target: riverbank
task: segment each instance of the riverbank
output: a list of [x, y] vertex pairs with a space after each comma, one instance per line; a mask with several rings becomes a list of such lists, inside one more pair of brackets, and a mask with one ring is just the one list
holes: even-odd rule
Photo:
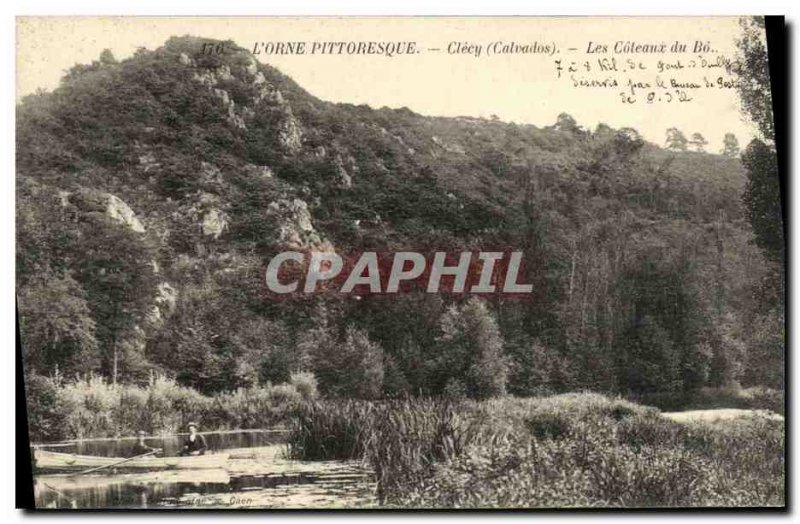
[[[785, 422], [781, 416], [765, 409], [712, 409], [669, 413], [625, 400], [591, 393], [573, 393], [543, 397], [522, 398], [508, 397], [483, 401], [431, 399], [374, 402], [353, 400], [297, 400], [281, 405], [283, 411], [268, 411], [260, 416], [274, 424], [277, 412], [290, 431], [280, 437], [287, 464], [323, 466], [338, 461], [362, 465], [374, 481], [372, 503], [384, 507], [458, 508], [631, 507], [727, 507], [784, 506], [784, 478]], [[237, 458], [237, 476], [253, 477], [275, 469], [275, 454], [267, 457], [245, 447]], [[215, 448], [237, 448], [257, 432], [241, 432], [248, 439], [238, 440], [225, 433]], [[238, 398], [261, 398], [262, 393], [239, 391]], [[82, 453], [102, 454], [82, 440]], [[269, 444], [271, 438], [261, 437], [246, 446]], [[117, 386], [113, 391], [122, 398], [127, 387]], [[174, 436], [159, 439], [166, 450]], [[118, 448], [104, 451], [121, 457]], [[208, 488], [229, 491], [229, 485]]]

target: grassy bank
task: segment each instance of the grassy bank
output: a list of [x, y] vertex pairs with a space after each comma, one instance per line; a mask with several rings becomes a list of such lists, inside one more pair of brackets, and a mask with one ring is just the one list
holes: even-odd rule
[[682, 394], [670, 393], [659, 393], [640, 395], [629, 399], [635, 402], [658, 407], [663, 411], [680, 411], [728, 408], [769, 410], [782, 416], [785, 411], [785, 400], [783, 391], [764, 387], [741, 388], [737, 387], [722, 387], [720, 388], [700, 388], [689, 393]]
[[508, 398], [481, 402], [422, 401], [377, 403], [347, 401], [303, 404], [299, 406], [290, 441], [290, 452], [295, 458], [314, 459], [365, 458], [377, 473], [381, 503], [406, 507], [553, 507], [760, 506], [784, 504], [784, 422], [757, 417], [716, 424], [680, 424], [663, 418], [657, 409], [587, 393], [527, 399]]
[[244, 388], [211, 396], [203, 395], [193, 389], [180, 386], [169, 378], [155, 377], [146, 385], [114, 385], [98, 377], [69, 382], [64, 382], [52, 377], [28, 376], [25, 381], [30, 439], [34, 442], [47, 442], [68, 439], [129, 436], [142, 429], [152, 435], [165, 435], [184, 430], [189, 421], [197, 421], [205, 431], [234, 429], [265, 428], [284, 423], [288, 415], [304, 402], [313, 400], [317, 397], [316, 382], [311, 374], [300, 373], [292, 376], [290, 383]]

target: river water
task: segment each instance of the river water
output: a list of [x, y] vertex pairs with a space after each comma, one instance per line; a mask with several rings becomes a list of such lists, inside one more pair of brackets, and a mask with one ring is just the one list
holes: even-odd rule
[[[77, 476], [66, 474], [37, 474], [34, 478], [34, 494], [37, 508], [61, 508], [228, 509], [291, 508], [305, 509], [328, 508], [362, 508], [376, 506], [375, 485], [369, 470], [359, 461], [293, 461], [285, 458], [286, 447], [281, 433], [248, 431], [204, 434], [212, 451], [230, 453], [230, 458], [225, 469], [156, 471], [150, 472], [115, 471]], [[54, 451], [107, 456], [130, 456], [127, 451], [135, 440], [121, 439], [112, 441], [85, 441], [77, 443], [65, 443], [44, 448]], [[177, 452], [181, 436], [147, 440], [148, 445], [165, 448], [165, 455], [173, 455]]]

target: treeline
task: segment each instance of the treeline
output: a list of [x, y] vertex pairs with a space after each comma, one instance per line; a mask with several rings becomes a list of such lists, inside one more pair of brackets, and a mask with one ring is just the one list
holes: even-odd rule
[[[774, 187], [770, 152], [751, 145], [741, 158], [665, 150], [644, 142], [634, 129], [582, 128], [566, 113], [546, 128], [467, 118], [425, 118], [410, 111], [320, 102], [271, 67], [249, 63], [246, 52], [214, 57], [199, 54], [201, 39], [182, 37], [118, 63], [109, 53], [90, 66], [75, 67], [54, 92], [29, 96], [18, 106], [17, 289], [26, 368], [33, 375], [59, 375], [70, 381], [91, 371], [113, 382], [145, 385], [153, 373], [165, 374], [205, 395], [289, 380], [292, 373], [313, 372], [325, 397], [388, 398], [425, 395], [484, 398], [507, 393], [522, 395], [583, 389], [626, 394], [666, 393], [686, 394], [705, 386], [783, 386], [782, 276], [782, 238], [774, 236], [774, 219], [760, 225], [760, 206], [774, 206], [774, 197], [760, 190]], [[413, 249], [458, 251], [500, 246], [524, 251], [526, 281], [534, 284], [533, 300], [487, 299], [422, 294], [376, 297], [313, 296], [272, 303], [261, 296], [261, 265], [290, 242], [309, 248], [326, 243], [339, 251]]]

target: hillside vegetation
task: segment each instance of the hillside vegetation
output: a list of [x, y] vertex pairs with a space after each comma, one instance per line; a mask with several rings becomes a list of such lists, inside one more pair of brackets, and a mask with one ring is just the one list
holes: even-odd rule
[[[244, 49], [223, 55], [202, 55], [202, 39], [186, 36], [119, 62], [106, 51], [92, 64], [74, 66], [53, 92], [29, 95], [17, 106], [17, 292], [26, 371], [70, 381], [93, 374], [114, 382], [144, 386], [163, 374], [206, 395], [288, 381], [293, 372], [313, 372], [322, 396], [379, 399], [423, 395], [483, 399], [509, 393], [522, 396], [582, 389], [628, 395], [689, 395], [703, 387], [783, 386], [783, 326], [758, 300], [770, 266], [755, 244], [741, 198], [746, 178], [739, 159], [700, 152], [674, 152], [643, 141], [633, 129], [582, 129], [566, 114], [546, 128], [473, 118], [431, 118], [403, 109], [374, 108], [321, 101], [270, 66], [256, 62]], [[526, 280], [534, 285], [533, 300], [487, 299], [418, 293], [358, 299], [329, 292], [277, 301], [263, 299], [263, 264], [281, 250], [390, 250], [402, 248], [421, 251], [510, 248], [524, 252]]]

